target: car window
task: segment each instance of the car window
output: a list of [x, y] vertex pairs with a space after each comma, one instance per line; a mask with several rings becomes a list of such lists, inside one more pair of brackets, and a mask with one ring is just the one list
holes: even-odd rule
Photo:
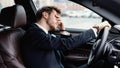
[[2, 8], [14, 5], [14, 3], [15, 5], [14, 0], [0, 0], [0, 12]]
[[70, 28], [83, 29], [89, 29], [90, 28], [94, 25], [100, 23], [102, 18], [98, 15], [90, 10], [80, 5], [70, 1], [66, 0], [33, 0], [34, 3], [37, 9], [38, 9], [44, 6], [50, 6], [48, 5], [52, 6], [56, 6], [61, 9], [62, 13], [61, 16], [62, 21], [63, 21], [66, 28]]

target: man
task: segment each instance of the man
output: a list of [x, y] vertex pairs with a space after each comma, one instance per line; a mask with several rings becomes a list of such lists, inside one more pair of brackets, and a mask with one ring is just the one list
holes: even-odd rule
[[61, 38], [57, 36], [54, 35], [54, 36], [47, 32], [50, 31], [55, 31], [59, 29], [60, 30], [65, 30], [63, 24], [60, 19], [60, 13], [61, 13], [59, 9], [53, 6], [46, 6], [39, 10], [38, 11], [36, 15], [37, 17], [37, 22], [33, 24], [27, 29], [22, 42], [21, 51], [24, 63], [27, 68], [64, 68], [63, 64], [61, 62], [61, 55], [60, 53], [61, 51], [70, 50], [76, 47], [80, 46], [85, 43], [97, 37], [94, 35], [98, 32], [97, 31], [102, 29], [106, 26], [112, 27], [108, 24], [108, 22], [105, 22], [96, 26], [100, 27], [98, 28], [93, 28], [86, 31], [82, 33], [81, 33], [77, 36], [65, 38]]

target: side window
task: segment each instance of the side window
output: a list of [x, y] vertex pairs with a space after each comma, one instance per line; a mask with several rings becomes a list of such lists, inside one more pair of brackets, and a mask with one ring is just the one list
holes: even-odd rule
[[2, 8], [14, 5], [14, 3], [15, 5], [14, 0], [0, 0], [0, 12]]
[[37, 9], [38, 9], [44, 6], [50, 6], [48, 5], [52, 6], [56, 6], [61, 9], [62, 13], [61, 16], [62, 21], [63, 21], [66, 28], [70, 28], [83, 29], [89, 29], [90, 28], [94, 25], [100, 23], [102, 18], [98, 15], [90, 10], [80, 5], [70, 1], [66, 0], [33, 0], [34, 3]]
[[0, 12], [2, 8], [1, 2], [0, 5]]

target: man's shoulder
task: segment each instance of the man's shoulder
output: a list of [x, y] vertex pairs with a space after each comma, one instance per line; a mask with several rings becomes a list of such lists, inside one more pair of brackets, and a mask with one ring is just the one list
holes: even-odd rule
[[36, 26], [35, 24], [31, 24], [27, 30], [25, 32], [24, 36], [28, 38], [30, 37], [41, 36], [45, 36], [46, 35], [44, 31]]
[[37, 30], [41, 31], [41, 30], [37, 25], [33, 23], [34, 24], [30, 24], [27, 29], [26, 31], [37, 31]]

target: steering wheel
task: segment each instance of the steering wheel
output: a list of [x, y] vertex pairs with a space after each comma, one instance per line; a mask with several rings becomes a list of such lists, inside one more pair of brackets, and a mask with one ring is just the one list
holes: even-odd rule
[[102, 30], [104, 30], [102, 33], [102, 37], [95, 42], [92, 48], [88, 59], [88, 63], [86, 63], [90, 66], [92, 66], [95, 62], [96, 64], [96, 60], [97, 62], [104, 54], [106, 50], [105, 51], [105, 46], [107, 38], [109, 33], [109, 29], [111, 28], [108, 27], [106, 27]]

